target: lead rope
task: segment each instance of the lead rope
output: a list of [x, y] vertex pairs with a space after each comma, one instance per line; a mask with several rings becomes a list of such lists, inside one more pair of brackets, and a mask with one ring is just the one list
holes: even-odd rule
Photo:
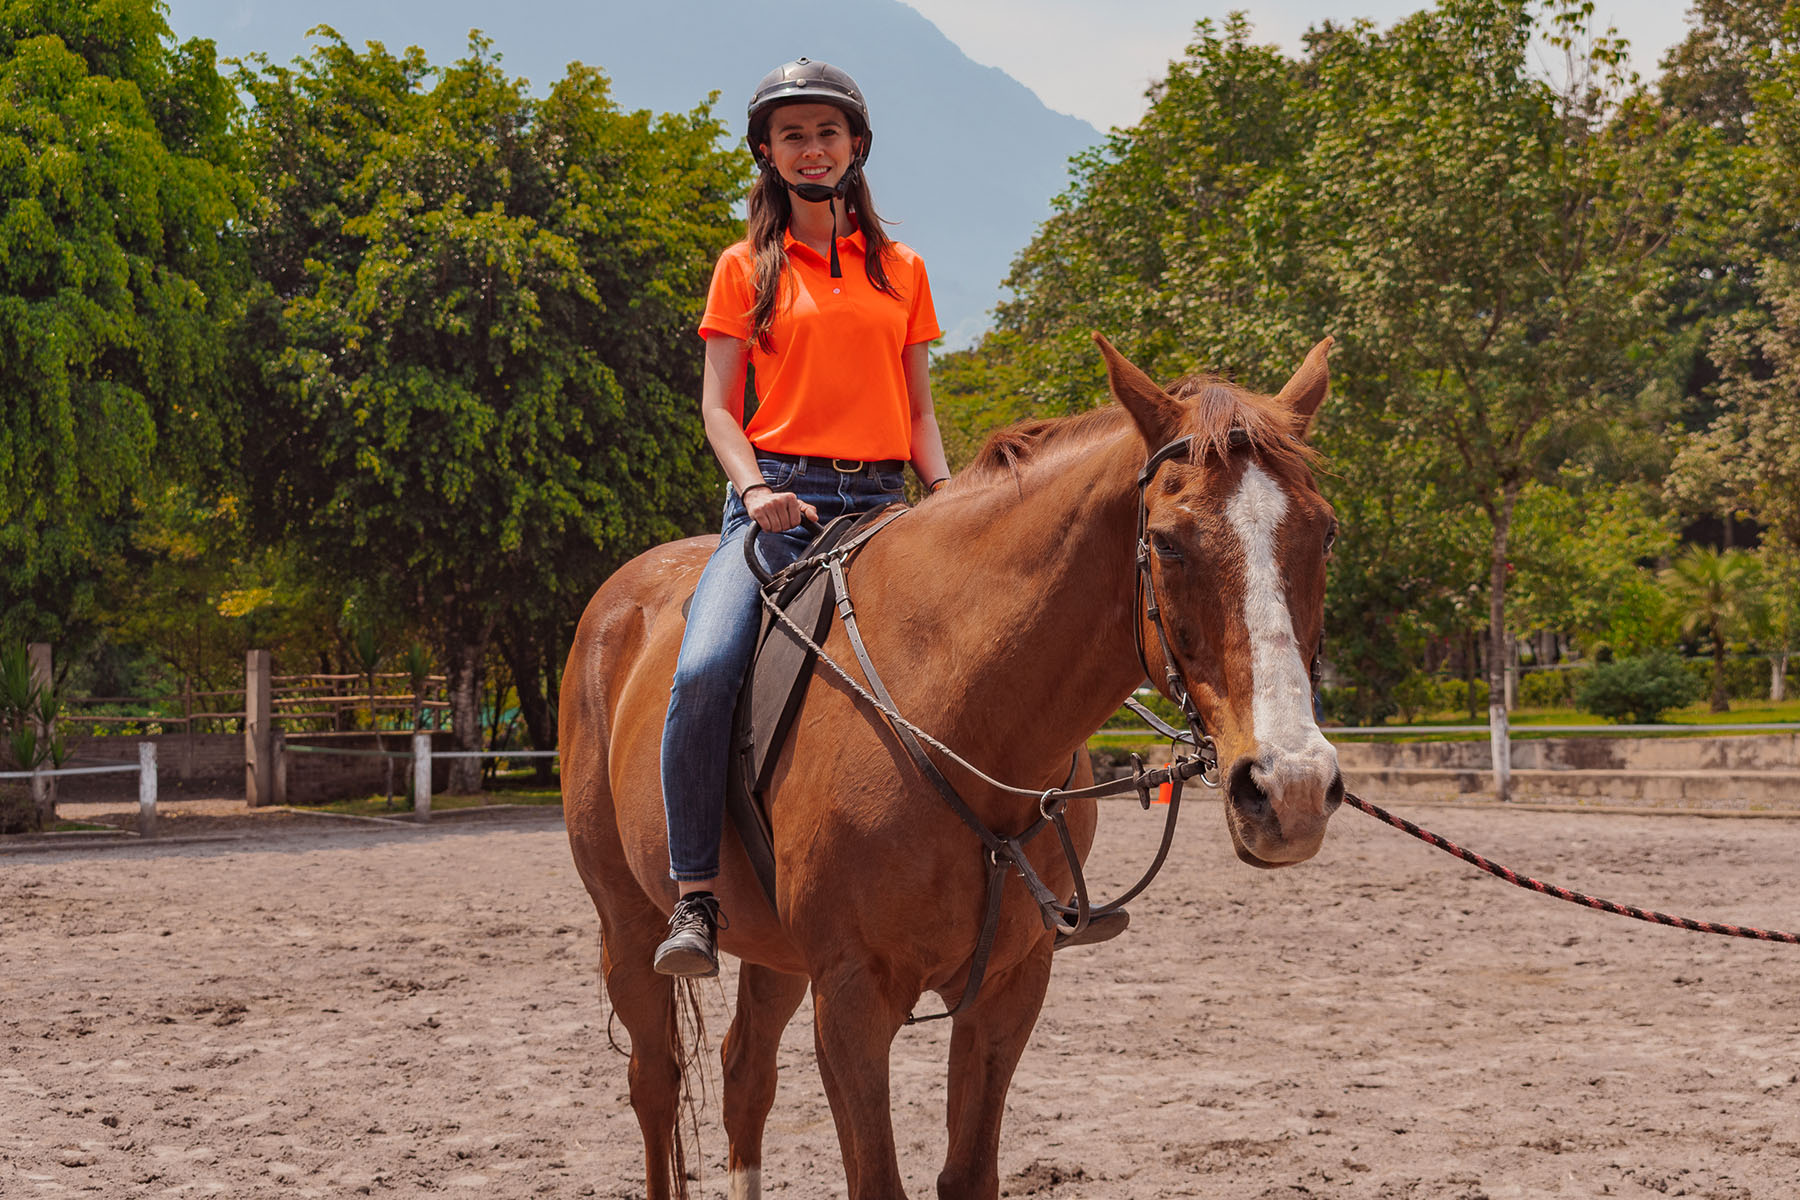
[[1453, 855], [1488, 873], [1516, 886], [1600, 911], [1688, 931], [1800, 945], [1800, 934], [1698, 920], [1619, 903], [1543, 882], [1520, 874], [1393, 814], [1346, 791], [1343, 802], [1430, 845]]

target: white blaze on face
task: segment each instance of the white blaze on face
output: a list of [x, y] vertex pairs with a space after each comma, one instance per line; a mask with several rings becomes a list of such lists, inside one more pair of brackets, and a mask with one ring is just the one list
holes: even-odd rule
[[1251, 776], [1274, 801], [1285, 788], [1299, 783], [1326, 788], [1338, 771], [1335, 751], [1320, 733], [1313, 716], [1310, 677], [1295, 635], [1276, 552], [1277, 535], [1289, 505], [1283, 489], [1254, 462], [1246, 467], [1238, 489], [1226, 507], [1227, 518], [1242, 543], [1245, 559], [1245, 621], [1252, 653], [1253, 733], [1260, 751]]

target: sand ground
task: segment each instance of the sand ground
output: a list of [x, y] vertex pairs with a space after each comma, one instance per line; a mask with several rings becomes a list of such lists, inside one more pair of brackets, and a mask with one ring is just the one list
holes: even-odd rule
[[[1800, 948], [1703, 936], [1626, 921], [1519, 891], [1346, 809], [1317, 860], [1289, 871], [1258, 873], [1232, 858], [1216, 810], [1199, 807], [1125, 939], [1060, 955], [1049, 1001], [1013, 1087], [1002, 1152], [1002, 1192], [1010, 1196], [1263, 1198], [1800, 1197]], [[0, 855], [0, 1196], [641, 1196], [640, 1144], [595, 983], [597, 920], [574, 874], [556, 810], [524, 810], [409, 827], [173, 812], [164, 829], [248, 834], [241, 839]], [[1800, 928], [1800, 823], [1413, 806], [1408, 815], [1507, 864], [1616, 899], [1722, 920]], [[770, 1197], [843, 1195], [835, 1135], [812, 1062], [808, 1006], [788, 1030], [764, 1173]], [[894, 1046], [894, 1120], [909, 1194], [929, 1197], [943, 1151], [943, 1028], [904, 1030]], [[1154, 819], [1125, 804], [1108, 810], [1094, 869], [1101, 886], [1135, 874], [1155, 841]], [[701, 1134], [702, 1196], [725, 1194], [716, 1098]], [[706, 991], [714, 1037], [726, 1026], [734, 981]]]

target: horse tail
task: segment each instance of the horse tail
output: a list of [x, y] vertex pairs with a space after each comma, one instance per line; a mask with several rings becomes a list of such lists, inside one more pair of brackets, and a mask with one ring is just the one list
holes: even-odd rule
[[[683, 1129], [684, 1122], [696, 1145], [699, 1141], [699, 1118], [708, 1094], [706, 1067], [707, 1031], [697, 980], [678, 977], [671, 988], [669, 1030], [671, 1055], [678, 1066], [680, 1078], [680, 1095], [672, 1141], [671, 1170], [671, 1193], [679, 1200], [689, 1200], [687, 1155]], [[697, 1161], [692, 1175], [697, 1183], [701, 1178]]]

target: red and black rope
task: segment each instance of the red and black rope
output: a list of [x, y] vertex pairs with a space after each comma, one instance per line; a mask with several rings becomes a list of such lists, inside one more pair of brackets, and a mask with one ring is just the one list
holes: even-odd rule
[[1613, 902], [1527, 877], [1443, 838], [1356, 796], [1345, 793], [1344, 802], [1439, 849], [1443, 850], [1484, 871], [1516, 886], [1601, 911], [1630, 917], [1640, 920], [1690, 931], [1800, 945], [1800, 934], [1691, 919]]

